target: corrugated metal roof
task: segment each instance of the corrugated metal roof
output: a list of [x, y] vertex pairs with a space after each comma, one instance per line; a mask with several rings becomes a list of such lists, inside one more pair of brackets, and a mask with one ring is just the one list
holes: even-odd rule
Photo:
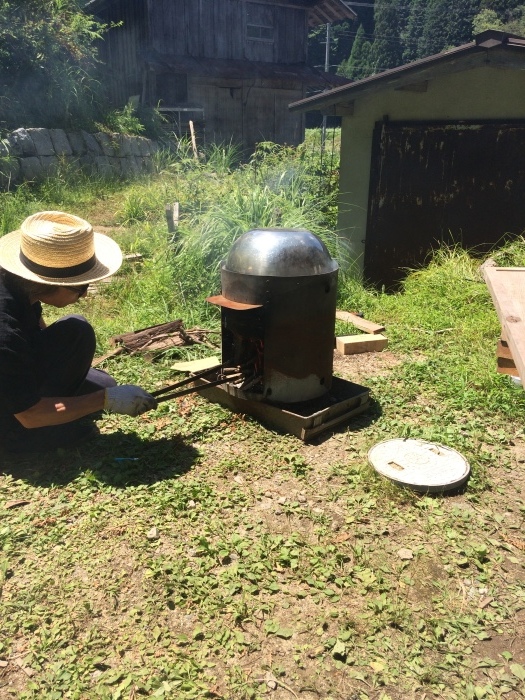
[[261, 62], [235, 60], [198, 58], [182, 55], [169, 55], [148, 51], [142, 56], [145, 63], [157, 70], [162, 69], [190, 75], [206, 76], [211, 78], [234, 79], [255, 79], [278, 80], [300, 82], [308, 86], [326, 88], [348, 83], [348, 79], [332, 74], [319, 71], [304, 64], [280, 64]]
[[[423, 79], [432, 76], [432, 71], [443, 64], [455, 64], [460, 59], [478, 54], [482, 57], [489, 51], [499, 50], [519, 51], [525, 49], [525, 38], [495, 30], [488, 30], [477, 35], [473, 41], [446, 51], [376, 74], [358, 81], [350, 82], [343, 86], [334, 88], [319, 95], [291, 103], [289, 107], [291, 111], [302, 111], [315, 110], [355, 99], [365, 92], [378, 91], [401, 84], [407, 84], [412, 80]], [[525, 63], [525, 52], [523, 58]]]

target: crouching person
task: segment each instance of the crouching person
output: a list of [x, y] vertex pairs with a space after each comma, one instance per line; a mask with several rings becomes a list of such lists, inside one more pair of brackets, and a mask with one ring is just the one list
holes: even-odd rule
[[122, 253], [117, 243], [107, 236], [94, 232], [89, 223], [71, 214], [49, 211], [35, 214], [27, 218], [19, 229], [0, 238], [0, 448], [7, 453], [39, 452], [73, 445], [97, 433], [91, 415], [103, 410], [135, 416], [156, 407], [156, 399], [137, 385], [118, 385], [109, 374], [91, 367], [96, 345], [94, 330], [85, 317], [70, 313], [47, 327], [42, 316], [42, 303], [62, 309], [86, 295], [89, 284], [114, 274], [122, 264]]

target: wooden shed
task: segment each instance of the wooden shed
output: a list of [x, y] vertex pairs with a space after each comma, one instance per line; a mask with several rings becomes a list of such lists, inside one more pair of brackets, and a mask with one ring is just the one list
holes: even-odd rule
[[290, 104], [292, 113], [314, 110], [342, 116], [339, 228], [348, 241], [349, 261], [371, 282], [393, 288], [406, 274], [407, 268], [418, 267], [427, 260], [430, 252], [442, 244], [455, 244], [484, 253], [507, 238], [521, 234], [525, 228], [525, 198], [522, 193], [525, 175], [525, 39], [489, 29], [469, 43], [450, 50]]
[[288, 103], [305, 97], [309, 92], [325, 90], [349, 82], [339, 77], [307, 66], [308, 27], [341, 19], [355, 19], [355, 14], [343, 0], [151, 0], [90, 0], [85, 8], [107, 23], [121, 23], [109, 31], [101, 45], [100, 56], [106, 67], [106, 76], [110, 97], [114, 105], [121, 107], [132, 97], [144, 105], [158, 107], [169, 122], [168, 129], [184, 133], [190, 120], [200, 127], [207, 141], [240, 144], [247, 153], [253, 152], [256, 142], [265, 141], [295, 145], [304, 139], [304, 115], [289, 113]]

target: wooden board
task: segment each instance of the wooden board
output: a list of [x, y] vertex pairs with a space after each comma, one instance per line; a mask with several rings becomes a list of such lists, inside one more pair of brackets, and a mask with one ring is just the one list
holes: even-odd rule
[[352, 323], [354, 326], [367, 333], [375, 334], [379, 334], [385, 331], [385, 327], [367, 320], [354, 313], [338, 310], [336, 312], [336, 319]]
[[513, 357], [507, 342], [502, 339], [499, 340], [497, 347], [497, 354], [498, 358], [508, 359], [513, 361]]
[[365, 334], [358, 334], [360, 335], [336, 337], [336, 348], [339, 353], [344, 355], [357, 354], [357, 353], [382, 351], [388, 345], [388, 340], [385, 336], [378, 334], [373, 335]]
[[181, 362], [176, 363], [170, 367], [170, 369], [182, 372], [197, 372], [219, 366], [221, 361], [219, 357], [215, 356], [207, 357], [196, 360]]
[[497, 267], [493, 261], [487, 261], [482, 267], [482, 272], [492, 298], [502, 329], [502, 335], [506, 340], [519, 377], [525, 378], [525, 268], [513, 268]]
[[518, 376], [518, 372], [509, 347], [505, 340], [501, 339], [498, 343], [497, 350], [497, 372], [513, 376]]

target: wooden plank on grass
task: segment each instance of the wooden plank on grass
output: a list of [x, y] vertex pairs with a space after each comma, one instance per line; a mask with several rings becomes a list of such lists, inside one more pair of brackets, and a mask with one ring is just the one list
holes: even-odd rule
[[525, 268], [510, 268], [498, 267], [490, 260], [482, 266], [482, 272], [492, 298], [502, 329], [502, 334], [506, 339], [519, 376], [525, 379]]
[[340, 354], [347, 355], [368, 352], [376, 352], [381, 351], [388, 345], [388, 340], [385, 336], [378, 334], [373, 335], [367, 334], [360, 334], [352, 336], [342, 336], [336, 338], [336, 349]]
[[372, 334], [379, 334], [386, 330], [384, 326], [383, 326], [367, 320], [354, 313], [338, 310], [336, 312], [336, 318], [343, 321], [349, 322], [364, 332]]

